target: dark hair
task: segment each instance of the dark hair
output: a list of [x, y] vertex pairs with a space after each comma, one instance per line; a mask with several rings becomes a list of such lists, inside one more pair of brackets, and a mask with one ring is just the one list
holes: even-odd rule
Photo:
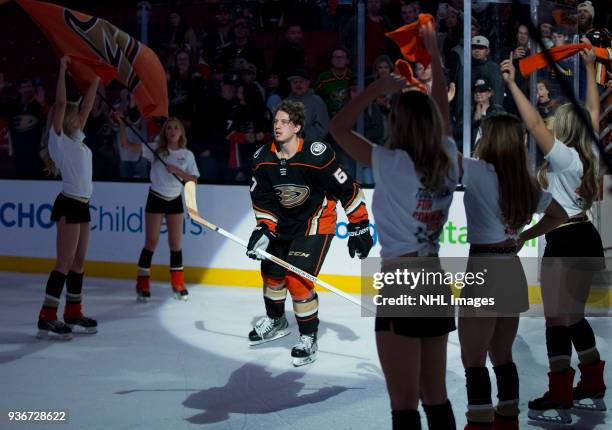
[[416, 171], [421, 175], [420, 181], [426, 189], [433, 191], [441, 191], [445, 185], [445, 180], [451, 170], [452, 163], [449, 155], [444, 147], [442, 133], [443, 126], [441, 115], [436, 105], [429, 96], [419, 91], [409, 91], [400, 94], [397, 98], [390, 114], [391, 135], [390, 144], [390, 149], [400, 149], [406, 151], [414, 163]]
[[280, 111], [286, 112], [289, 116], [290, 121], [295, 125], [299, 125], [303, 131], [305, 120], [305, 108], [303, 103], [301, 102], [290, 100], [284, 100], [274, 109], [274, 117]]
[[26, 75], [19, 77], [18, 82], [19, 86], [20, 86], [29, 82], [33, 84], [31, 85], [34, 85], [34, 80], [31, 76], [27, 75]]
[[331, 59], [336, 51], [343, 51], [347, 56], [347, 60], [349, 56], [350, 55], [348, 50], [343, 46], [336, 46], [329, 51], [329, 58]]
[[499, 198], [499, 204], [505, 223], [511, 228], [517, 230], [530, 222], [537, 208], [541, 193], [541, 189], [534, 177], [530, 174], [527, 159], [527, 151], [524, 141], [524, 129], [522, 121], [515, 116], [507, 113], [495, 113], [483, 120], [481, 124], [482, 132], [482, 137], [474, 155], [494, 166], [498, 180]]

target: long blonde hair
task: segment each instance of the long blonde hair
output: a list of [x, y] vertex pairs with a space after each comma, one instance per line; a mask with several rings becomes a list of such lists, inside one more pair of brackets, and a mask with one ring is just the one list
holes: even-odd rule
[[[578, 194], [583, 201], [581, 205], [584, 210], [589, 210], [598, 193], [598, 185], [597, 174], [598, 163], [597, 158], [592, 148], [593, 142], [588, 127], [585, 126], [572, 104], [566, 103], [558, 108], [554, 116], [554, 120], [552, 123], [552, 131], [556, 139], [557, 139], [569, 147], [576, 150], [580, 158], [583, 168], [583, 174], [579, 188]], [[546, 161], [540, 168], [537, 175], [538, 180], [543, 187], [548, 188], [547, 172], [550, 164]], [[586, 110], [581, 108], [590, 123], [591, 120], [590, 116]]]
[[169, 117], [164, 124], [161, 129], [159, 135], [158, 142], [158, 146], [155, 152], [159, 155], [163, 155], [165, 156], [169, 154], [168, 147], [168, 142], [166, 136], [166, 130], [169, 123], [174, 122], [178, 123], [181, 131], [181, 135], [178, 142], [179, 148], [186, 148], [187, 144], [186, 133], [185, 128], [181, 120], [176, 117]]
[[527, 151], [524, 141], [524, 133], [521, 121], [515, 116], [504, 113], [494, 113], [481, 122], [482, 136], [475, 152], [475, 156], [494, 166], [498, 178], [499, 196], [499, 202], [503, 218], [508, 227], [517, 230], [530, 222], [536, 210], [542, 192], [536, 180], [530, 175], [527, 160]]
[[438, 108], [429, 96], [418, 91], [409, 91], [400, 94], [391, 112], [390, 119], [391, 128], [390, 149], [401, 149], [407, 152], [413, 161], [417, 172], [422, 175], [421, 182], [426, 189], [433, 191], [443, 191], [445, 179], [449, 174], [452, 163], [449, 155], [445, 149], [442, 139], [443, 122]]
[[[45, 171], [50, 175], [54, 177], [58, 175], [59, 171], [51, 157], [48, 149], [49, 141], [49, 134], [52, 127], [53, 119], [56, 108], [54, 104], [50, 109], [48, 113], [45, 128], [42, 135], [41, 144], [42, 149], [39, 154], [45, 165]], [[79, 112], [79, 104], [71, 101], [66, 104], [62, 127], [64, 134], [70, 137], [72, 137], [77, 130], [73, 125], [73, 119]]]

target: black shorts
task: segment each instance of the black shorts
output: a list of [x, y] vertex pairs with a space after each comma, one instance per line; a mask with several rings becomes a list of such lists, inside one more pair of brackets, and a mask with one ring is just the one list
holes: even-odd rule
[[528, 283], [520, 258], [516, 254], [515, 247], [501, 248], [481, 248], [472, 246], [470, 250], [470, 254], [465, 273], [480, 274], [485, 282], [464, 287], [461, 291], [461, 299], [472, 299], [489, 302], [494, 299], [494, 304], [485, 306], [460, 308], [460, 316], [488, 316], [490, 312], [501, 316], [513, 316], [529, 310]]
[[[267, 248], [267, 252], [286, 261], [290, 264], [311, 274], [316, 277], [320, 270], [331, 243], [333, 235], [312, 235], [287, 240], [281, 239], [272, 240]], [[263, 260], [261, 264], [261, 272], [268, 276], [279, 279], [284, 278], [286, 274], [286, 269], [269, 260]]]
[[[456, 326], [453, 307], [449, 305], [431, 306], [420, 306], [419, 305], [395, 309], [383, 306], [377, 306], [377, 316], [375, 322], [375, 331], [391, 331], [397, 335], [420, 338], [441, 336], [456, 330]], [[394, 273], [398, 269], [414, 272], [443, 273], [438, 257], [410, 259], [404, 258], [383, 260], [381, 271]], [[396, 289], [394, 285], [389, 284], [381, 290], [381, 296], [390, 297], [399, 294], [412, 295], [419, 303], [419, 296], [436, 295], [444, 295], [447, 304], [450, 304], [450, 298], [452, 292], [449, 286], [436, 284], [427, 286], [423, 285], [414, 290], [402, 289]]]
[[602, 241], [598, 231], [590, 221], [585, 222], [571, 223], [553, 230], [545, 235], [546, 241], [546, 245], [543, 257], [546, 259], [553, 257], [560, 257], [565, 265], [578, 266], [586, 270], [601, 270], [605, 268], [605, 262]]
[[57, 197], [52, 208], [51, 219], [52, 221], [57, 222], [64, 216], [67, 224], [72, 224], [86, 223], [91, 221], [91, 218], [89, 208], [89, 204], [67, 196], [61, 193]]
[[184, 213], [184, 210], [182, 198], [180, 195], [172, 200], [166, 200], [162, 198], [157, 194], [149, 189], [149, 192], [146, 205], [145, 212], [149, 213], [170, 214], [180, 214]]

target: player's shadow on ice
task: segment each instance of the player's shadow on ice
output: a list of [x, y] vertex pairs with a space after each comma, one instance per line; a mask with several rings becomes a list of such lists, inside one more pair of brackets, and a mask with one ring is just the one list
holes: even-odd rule
[[190, 395], [183, 403], [185, 407], [204, 411], [185, 420], [191, 423], [196, 424], [203, 424], [221, 422], [229, 419], [230, 413], [247, 414], [266, 414], [310, 404], [323, 402], [347, 390], [347, 387], [335, 386], [312, 388], [307, 388], [305, 383], [300, 381], [304, 373], [296, 371], [285, 372], [274, 376], [263, 367], [252, 364], [246, 364], [233, 372], [225, 386], [206, 389]]

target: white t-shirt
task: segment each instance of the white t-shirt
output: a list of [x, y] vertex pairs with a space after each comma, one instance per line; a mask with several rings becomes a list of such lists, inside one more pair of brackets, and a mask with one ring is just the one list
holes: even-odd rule
[[570, 148], [556, 138], [553, 147], [549, 153], [545, 155], [545, 159], [549, 162], [550, 167], [546, 175], [549, 183], [547, 191], [551, 193], [553, 197], [565, 210], [569, 217], [577, 215], [584, 212], [584, 200], [576, 191], [579, 187], [582, 180], [583, 170], [583, 166], [578, 153], [574, 148]]
[[372, 206], [378, 236], [381, 246], [381, 258], [397, 257], [409, 253], [416, 252], [421, 256], [438, 253], [440, 232], [448, 217], [448, 212], [458, 180], [457, 153], [455, 142], [448, 137], [445, 146], [451, 161], [451, 167], [442, 192], [430, 192], [422, 186], [419, 175], [415, 170], [415, 165], [406, 151], [397, 149], [391, 150], [378, 145], [374, 147], [372, 153], [372, 166], [375, 185]]
[[49, 131], [49, 145], [48, 143], [49, 154], [61, 174], [62, 180], [62, 191], [69, 195], [89, 199], [91, 196], [93, 187], [92, 180], [92, 152], [83, 142], [85, 135], [81, 130], [77, 130], [72, 137], [65, 135], [63, 131], [58, 135], [52, 126]]
[[[120, 161], [135, 162], [140, 161], [141, 155], [134, 151], [128, 148], [126, 148], [121, 144], [120, 135], [117, 131], [116, 138], [116, 142], [118, 149]], [[126, 134], [128, 142], [139, 142], [140, 140], [136, 133], [132, 131], [132, 129], [126, 126]], [[140, 124], [132, 126], [138, 131], [142, 137], [146, 138], [146, 132]]]
[[[497, 175], [493, 166], [483, 160], [468, 158], [463, 158], [463, 176], [462, 180], [465, 187], [464, 200], [467, 222], [467, 241], [472, 244], [490, 244], [502, 242], [508, 239], [516, 239], [523, 229], [515, 231], [509, 228], [504, 221], [499, 201], [499, 188]], [[535, 213], [543, 213], [551, 202], [552, 196], [549, 192], [542, 191]]]
[[[142, 155], [152, 163], [150, 175], [151, 183], [151, 190], [168, 198], [175, 198], [181, 195], [182, 185], [166, 168], [146, 145], [142, 143]], [[199, 173], [193, 153], [190, 150], [182, 148], [177, 150], [168, 149], [168, 154], [160, 156], [167, 164], [176, 166], [190, 175], [199, 177]], [[158, 146], [158, 142], [149, 143], [151, 149], [156, 150]]]

